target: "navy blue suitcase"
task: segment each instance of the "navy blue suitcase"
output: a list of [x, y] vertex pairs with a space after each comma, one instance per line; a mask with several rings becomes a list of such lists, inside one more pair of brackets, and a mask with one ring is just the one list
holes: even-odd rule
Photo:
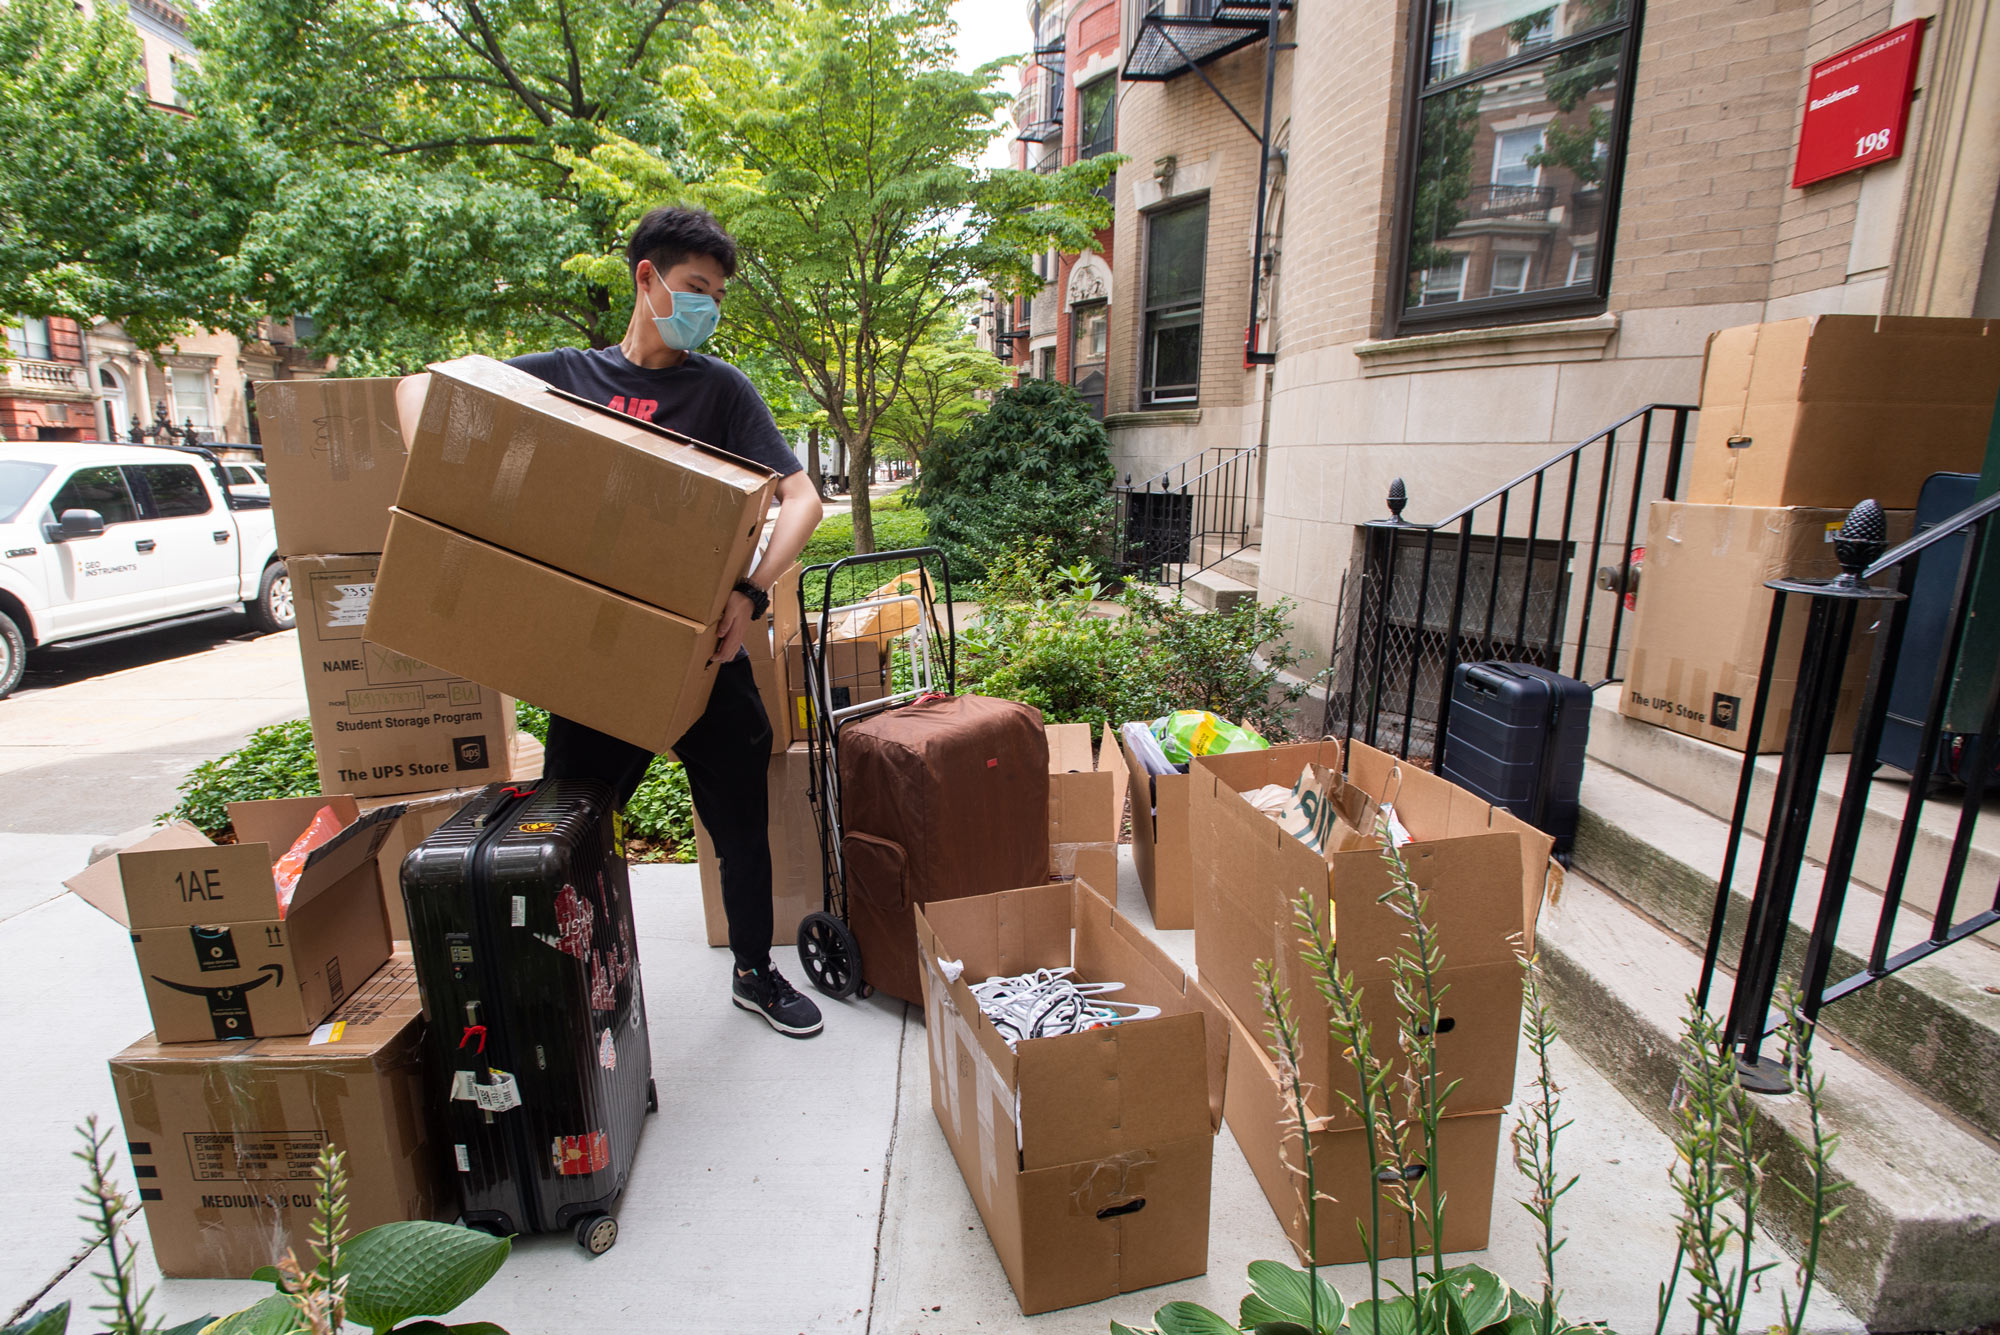
[[557, 781], [526, 789], [496, 785], [483, 790], [403, 861], [402, 882], [431, 1055], [432, 1112], [449, 1152], [465, 1223], [501, 1234], [573, 1231], [579, 1244], [599, 1255], [617, 1240], [612, 1208], [626, 1186], [645, 1115], [657, 1106], [626, 863], [610, 790], [595, 782]]
[[[1967, 536], [1963, 533], [1943, 539], [1923, 553], [1909, 598], [1904, 636], [1875, 760], [1913, 774], [1917, 765], [1922, 730], [1931, 703], [1937, 667], [1950, 628], [1949, 621]], [[1928, 476], [1920, 491], [1913, 534], [1922, 534], [1976, 501], [1979, 475], [1941, 472]], [[1965, 781], [1964, 760], [1972, 741], [1971, 734], [1941, 733], [1933, 768], [1934, 775]]]
[[1494, 662], [1460, 664], [1454, 674], [1441, 775], [1554, 837], [1556, 853], [1567, 853], [1575, 838], [1592, 700], [1588, 684], [1535, 665]]

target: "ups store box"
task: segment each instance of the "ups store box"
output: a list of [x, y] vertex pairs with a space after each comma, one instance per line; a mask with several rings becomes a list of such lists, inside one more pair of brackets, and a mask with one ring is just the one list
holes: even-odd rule
[[[128, 926], [158, 1040], [165, 1043], [307, 1035], [389, 958], [390, 942], [377, 857], [404, 813], [393, 805], [362, 817], [350, 795], [229, 804], [227, 811], [240, 842], [218, 846], [186, 824], [172, 824], [116, 856], [93, 865], [68, 883], [79, 895]], [[287, 911], [280, 913], [273, 866], [323, 808], [331, 808], [346, 828], [308, 857]]]
[[477, 681], [656, 753], [668, 751], [706, 707], [716, 668], [708, 662], [717, 642], [716, 628], [641, 602], [400, 509], [395, 512], [364, 629], [365, 638], [470, 681]]
[[[1765, 507], [1810, 506], [1846, 509], [1869, 497], [1889, 508], [1915, 508], [1922, 483], [1934, 471], [1979, 472], [2000, 383], [2000, 320], [1827, 315], [1732, 328], [1712, 335], [1707, 349], [1699, 418], [1686, 495], [1691, 503]], [[1655, 578], [1649, 543], [1647, 581]]]
[[475, 356], [435, 364], [396, 504], [398, 508], [700, 624], [718, 620], [732, 586], [748, 570], [777, 480], [771, 470], [645, 421], [562, 393], [533, 375], [488, 358]]
[[375, 554], [384, 548], [390, 512], [401, 484], [406, 458], [395, 400], [397, 377], [270, 381], [256, 384], [254, 394], [280, 554], [286, 557], [330, 552]]
[[[1366, 1263], [1362, 1230], [1371, 1226], [1371, 1196], [1382, 1192], [1379, 1228], [1373, 1239], [1375, 1259], [1406, 1256], [1429, 1249], [1428, 1236], [1413, 1237], [1410, 1224], [1385, 1190], [1369, 1176], [1368, 1131], [1359, 1127], [1338, 1128], [1325, 1117], [1307, 1117], [1318, 1194], [1317, 1255], [1310, 1253], [1303, 1148], [1294, 1120], [1290, 1096], [1270, 1055], [1264, 1028], [1231, 1015], [1232, 1036], [1226, 1107], [1229, 1128], [1302, 1264]], [[1445, 1116], [1439, 1127], [1437, 1164], [1425, 1163], [1448, 1195], [1443, 1244], [1445, 1252], [1483, 1251], [1489, 1241], [1502, 1112], [1491, 1111]]]
[[[1781, 751], [1789, 729], [1808, 614], [1803, 598], [1788, 604], [1761, 734], [1754, 742], [1747, 736], [1774, 594], [1764, 582], [1782, 578], [1831, 578], [1842, 573], [1832, 544], [1846, 510], [1688, 504], [1658, 500], [1650, 509], [1644, 579], [1636, 600], [1625, 680], [1620, 687], [1620, 713], [1739, 751]], [[1875, 603], [1862, 606], [1843, 674], [1829, 749], [1837, 753], [1849, 751], [1875, 646]], [[1913, 515], [1908, 510], [1887, 515], [1892, 544], [1910, 536]]]
[[1049, 746], [1051, 875], [1056, 879], [1076, 878], [1103, 888], [1115, 899], [1117, 882], [1117, 848], [1124, 819], [1128, 778], [1119, 743], [1107, 725], [1095, 754], [1088, 724], [1074, 723], [1046, 725]]
[[413, 965], [400, 954], [359, 988], [328, 1021], [306, 1035], [241, 1042], [166, 1043], [148, 1035], [109, 1062], [123, 1129], [158, 1265], [168, 1277], [245, 1279], [291, 1250], [308, 1256], [317, 1194], [311, 1171], [322, 1148], [332, 1144], [347, 1153], [349, 1231], [356, 1233], [388, 1222], [449, 1217], [457, 1205], [447, 1204], [424, 1104], [421, 1006]]
[[[1215, 999], [1090, 887], [1074, 881], [922, 905], [915, 908], [929, 1047], [933, 1108], [1025, 1315], [1081, 1304], [1206, 1272], [1212, 1155], [1229, 1064], [1228, 1024]], [[968, 983], [1045, 968], [1074, 968], [1084, 980], [1125, 982], [1119, 999], [1159, 1006], [1160, 1017], [1062, 1037], [1027, 1040], [1012, 1050], [979, 1009]], [[940, 961], [959, 961], [963, 973], [948, 981]]]
[[516, 728], [514, 702], [494, 690], [363, 638], [380, 558], [372, 555], [292, 557], [288, 562], [293, 587], [305, 683], [322, 791], [365, 796], [394, 795], [507, 780]]
[[[1401, 848], [1411, 877], [1426, 890], [1446, 985], [1436, 1047], [1441, 1076], [1458, 1084], [1452, 1103], [1465, 1111], [1502, 1109], [1514, 1093], [1522, 978], [1516, 951], [1529, 942], [1553, 865], [1551, 838], [1450, 782], [1362, 744], [1350, 745], [1346, 778], [1340, 778], [1341, 746], [1329, 741], [1199, 758], [1195, 764], [1192, 809], [1196, 850], [1195, 940], [1198, 975], [1232, 1013], [1244, 1019], [1262, 1014], [1255, 973], [1258, 960], [1274, 960], [1296, 1006], [1305, 1043], [1300, 1066], [1313, 1113], [1337, 1129], [1359, 1123], [1336, 1091], [1350, 1086], [1341, 1043], [1330, 1031], [1327, 1006], [1303, 957], [1293, 909], [1303, 889], [1334, 942], [1339, 964], [1361, 987], [1378, 1054], [1400, 1066], [1394, 1039], [1399, 1014], [1389, 960], [1405, 943], [1406, 920], [1382, 900], [1393, 884], [1372, 831], [1378, 807], [1389, 803], [1412, 838]], [[1268, 784], [1294, 785], [1309, 764], [1335, 775], [1332, 788], [1315, 796], [1342, 814], [1325, 852], [1317, 852], [1243, 797]]]
[[[773, 946], [789, 946], [797, 940], [799, 922], [810, 913], [822, 910], [824, 877], [816, 820], [808, 796], [810, 757], [809, 748], [798, 744], [771, 758], [768, 774], [770, 855], [772, 860]], [[728, 925], [722, 897], [719, 859], [708, 831], [697, 816], [694, 823], [707, 945], [714, 947], [729, 945]]]
[[1191, 775], [1174, 773], [1151, 776], [1121, 737], [1119, 745], [1129, 777], [1133, 858], [1156, 929], [1183, 930], [1194, 928], [1194, 869], [1188, 806], [1194, 783]]
[[[823, 662], [832, 707], [836, 712], [851, 706], [884, 699], [889, 693], [889, 676], [881, 648], [874, 639], [843, 640], [830, 638]], [[807, 743], [811, 738], [815, 715], [813, 702], [807, 690], [804, 661], [803, 636], [795, 636], [786, 645], [787, 725], [791, 743]]]

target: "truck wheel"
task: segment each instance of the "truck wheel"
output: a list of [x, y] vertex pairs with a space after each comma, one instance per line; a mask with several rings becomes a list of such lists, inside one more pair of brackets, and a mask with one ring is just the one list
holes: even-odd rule
[[244, 606], [254, 625], [266, 632], [278, 632], [292, 629], [296, 625], [292, 586], [286, 566], [281, 562], [274, 562], [265, 568], [256, 600]]
[[0, 698], [4, 698], [18, 686], [25, 670], [26, 648], [25, 638], [15, 621], [4, 613], [0, 613]]

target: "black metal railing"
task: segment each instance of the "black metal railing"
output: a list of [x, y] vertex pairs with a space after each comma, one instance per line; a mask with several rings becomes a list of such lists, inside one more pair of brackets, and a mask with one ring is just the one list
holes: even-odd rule
[[[1601, 654], [1601, 681], [1619, 678], [1618, 654], [1643, 501], [1676, 497], [1693, 406], [1654, 403], [1632, 413], [1433, 524], [1414, 523], [1401, 517], [1409, 497], [1403, 478], [1392, 482], [1387, 502], [1391, 518], [1365, 523], [1359, 574], [1345, 583], [1332, 654], [1325, 731], [1396, 751], [1400, 757], [1440, 764], [1447, 730], [1452, 674], [1460, 662], [1501, 659], [1563, 670], [1566, 644], [1574, 644], [1567, 675], [1587, 680], [1586, 665]], [[1600, 584], [1584, 595], [1573, 632], [1568, 624], [1574, 561]], [[1607, 617], [1610, 630], [1602, 646], [1592, 643], [1593, 622]]]
[[[1697, 1003], [1706, 1006], [1717, 967], [1757, 766], [1757, 750], [1789, 601], [1802, 597], [1810, 603], [1792, 710], [1734, 981], [1726, 1028], [1745, 1087], [1778, 1093], [1789, 1088], [1788, 1073], [1760, 1050], [1783, 1019], [1772, 1012], [1800, 873], [1806, 854], [1857, 616], [1864, 609], [1888, 614], [1870, 668], [1796, 994], [1807, 1042], [1823, 1008], [2000, 922], [2000, 885], [1984, 908], [1957, 916], [1974, 837], [1996, 766], [1996, 728], [2000, 728], [2000, 666], [1976, 639], [2000, 595], [1980, 574], [2000, 495], [1976, 502], [1884, 554], [1886, 527], [1880, 507], [1868, 500], [1851, 512], [1834, 545], [1845, 573], [1831, 580], [1772, 580], [1773, 604], [1747, 736], [1754, 740], [1744, 759], [1697, 992]], [[1928, 686], [1928, 697], [1871, 943], [1849, 976], [1832, 981], [1837, 935], [1852, 885], [1877, 769], [1905, 667]], [[1942, 785], [1956, 785], [1957, 820], [1923, 938], [1895, 948], [1925, 808]], [[1945, 583], [1923, 579], [1925, 562], [1952, 562], [1947, 609], [1941, 622], [1923, 614], [1945, 604]], [[1976, 720], [1977, 733], [1952, 732], [1952, 726]], [[1919, 637], [1908, 634], [1918, 618], [1928, 627]], [[1870, 583], [1893, 572], [1894, 584]]]
[[[1122, 76], [1127, 81], [1166, 81], [1265, 38], [1275, 8], [1271, 0], [1152, 0], [1144, 9], [1134, 40], [1123, 65]], [[1279, 14], [1291, 10], [1291, 0], [1276, 0], [1275, 9]]]
[[1467, 219], [1515, 219], [1546, 221], [1555, 199], [1555, 187], [1493, 184], [1474, 188], [1466, 197], [1464, 203]]
[[1124, 485], [1115, 487], [1117, 548], [1113, 562], [1123, 579], [1182, 588], [1188, 578], [1246, 550], [1262, 528], [1261, 446], [1237, 448], [1213, 448], [1135, 485], [1128, 473]]

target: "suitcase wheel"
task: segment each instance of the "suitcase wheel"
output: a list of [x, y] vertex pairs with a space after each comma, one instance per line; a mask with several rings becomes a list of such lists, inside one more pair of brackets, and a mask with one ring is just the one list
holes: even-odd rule
[[835, 999], [844, 999], [855, 995], [861, 987], [860, 956], [858, 945], [845, 923], [826, 912], [815, 912], [803, 919], [799, 928], [798, 949], [802, 967], [815, 987], [824, 994]]
[[660, 1109], [655, 1080], [649, 1078], [647, 1085], [647, 1112], [655, 1113]]
[[601, 1255], [611, 1249], [617, 1240], [618, 1228], [616, 1219], [608, 1214], [593, 1214], [581, 1219], [575, 1229], [576, 1240], [581, 1247], [592, 1255]]

